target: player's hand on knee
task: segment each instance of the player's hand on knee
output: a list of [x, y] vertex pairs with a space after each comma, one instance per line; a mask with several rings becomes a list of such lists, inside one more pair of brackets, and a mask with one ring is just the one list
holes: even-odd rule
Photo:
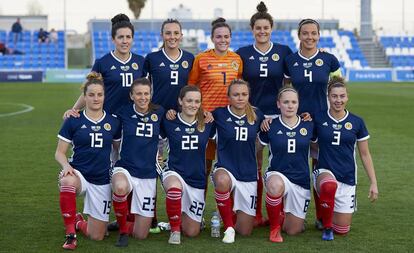
[[69, 175], [74, 176], [76, 176], [74, 169], [72, 166], [68, 165], [69, 166], [65, 166], [65, 169], [64, 167], [61, 173], [61, 177], [64, 177]]
[[68, 110], [64, 113], [63, 118], [64, 120], [70, 117], [74, 117], [76, 118], [80, 117], [79, 111], [80, 110], [76, 109], [73, 108]]
[[166, 114], [166, 118], [169, 120], [174, 120], [176, 117], [177, 112], [175, 110], [171, 109], [169, 110], [168, 110]]
[[212, 123], [214, 120], [214, 118], [211, 112], [205, 111], [204, 114], [204, 119], [205, 123]]
[[261, 131], [266, 132], [268, 132], [270, 129], [270, 125], [272, 122], [272, 118], [265, 118], [262, 122], [260, 127]]

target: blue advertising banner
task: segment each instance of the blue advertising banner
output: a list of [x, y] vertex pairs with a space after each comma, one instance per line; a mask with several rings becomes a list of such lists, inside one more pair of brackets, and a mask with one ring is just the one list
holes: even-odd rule
[[46, 70], [46, 75], [45, 82], [50, 83], [83, 83], [85, 80], [86, 76], [90, 71], [90, 69], [69, 69], [65, 70], [65, 69], [60, 70], [56, 69], [49, 69], [51, 70]]
[[395, 70], [396, 74], [396, 77], [397, 81], [414, 81], [414, 69], [412, 70]]
[[0, 71], [0, 82], [42, 82], [43, 72], [44, 71]]
[[349, 70], [348, 73], [348, 80], [351, 82], [355, 81], [356, 82], [389, 82], [393, 81], [392, 69], [367, 69], [363, 70]]

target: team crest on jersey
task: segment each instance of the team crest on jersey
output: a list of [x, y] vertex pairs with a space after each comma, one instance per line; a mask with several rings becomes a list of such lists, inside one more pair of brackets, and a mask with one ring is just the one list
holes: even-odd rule
[[121, 66], [120, 68], [122, 69], [120, 70], [127, 71], [131, 68], [128, 66]]
[[170, 69], [173, 70], [177, 70], [179, 68], [179, 64], [170, 64]]
[[296, 136], [296, 132], [286, 132], [286, 134], [287, 136], [292, 138]]
[[275, 61], [279, 61], [280, 57], [277, 53], [276, 53], [272, 55], [272, 60]]
[[214, 67], [210, 64], [208, 64], [207, 69], [208, 70], [212, 70], [213, 68]]
[[184, 69], [187, 69], [189, 66], [188, 61], [183, 61], [181, 64]]
[[312, 65], [312, 62], [305, 62], [307, 63], [303, 63], [303, 67], [305, 68], [309, 68], [312, 67], [313, 63]]
[[342, 127], [342, 125], [340, 124], [333, 124], [332, 127], [336, 130], [340, 130]]
[[102, 127], [98, 125], [96, 126], [91, 126], [91, 129], [94, 131], [99, 131], [101, 128]]
[[231, 65], [233, 69], [237, 71], [239, 69], [239, 65], [236, 61], [232, 61]]
[[305, 128], [301, 128], [300, 131], [299, 131], [302, 136], [306, 136], [307, 134], [307, 129]]
[[243, 120], [237, 120], [234, 122], [240, 126], [243, 126], [245, 123], [245, 121]]
[[112, 130], [111, 129], [111, 125], [109, 123], [105, 123], [104, 125], [104, 129], [108, 131]]
[[152, 121], [157, 122], [158, 120], [158, 116], [155, 114], [153, 114], [150, 116]]
[[315, 61], [315, 65], [320, 67], [321, 66], [322, 66], [324, 62], [323, 61], [322, 59], [318, 59]]
[[259, 61], [263, 62], [267, 62], [269, 57], [265, 56], [261, 56], [263, 57], [259, 57]]
[[137, 63], [133, 62], [135, 63], [132, 63], [131, 67], [135, 70], [138, 70], [139, 67]]
[[195, 132], [195, 128], [191, 127], [192, 128], [185, 128], [185, 132], [189, 134], [191, 134]]
[[140, 119], [145, 123], [146, 123], [150, 120], [149, 119], [148, 117], [145, 117]]
[[352, 127], [352, 123], [348, 122], [346, 123], [345, 123], [344, 127], [346, 128], [344, 129], [351, 130], [353, 126]]

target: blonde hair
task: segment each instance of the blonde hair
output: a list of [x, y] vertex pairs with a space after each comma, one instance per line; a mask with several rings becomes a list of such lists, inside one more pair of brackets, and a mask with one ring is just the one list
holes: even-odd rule
[[[197, 124], [197, 129], [199, 132], [203, 132], [205, 130], [204, 113], [201, 104], [200, 107], [197, 112], [196, 116]], [[182, 87], [179, 94], [179, 99], [183, 100], [183, 99], [188, 92], [199, 92], [201, 96], [201, 91], [200, 90], [197, 86], [190, 85], [186, 85]], [[202, 102], [202, 96], [201, 97], [201, 101], [199, 102]]]
[[[252, 124], [256, 121], [257, 117], [256, 113], [253, 107], [250, 103], [251, 102], [247, 102], [245, 110], [246, 116], [249, 123]], [[243, 85], [247, 86], [249, 95], [250, 95], [250, 86], [248, 82], [244, 80], [240, 79], [233, 79], [228, 87], [227, 94], [229, 97], [230, 95], [231, 88], [235, 85]]]
[[87, 90], [90, 85], [95, 84], [101, 85], [104, 88], [103, 78], [101, 74], [94, 71], [92, 71], [86, 76], [86, 80], [81, 87], [81, 91], [82, 90], [84, 95], [86, 95]]

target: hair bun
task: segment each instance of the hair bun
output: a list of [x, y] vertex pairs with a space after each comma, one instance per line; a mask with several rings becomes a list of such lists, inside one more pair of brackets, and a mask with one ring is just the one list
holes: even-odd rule
[[90, 72], [86, 77], [87, 80], [89, 81], [96, 80], [103, 81], [103, 78], [101, 74], [94, 71]]
[[212, 21], [211, 25], [214, 26], [216, 24], [221, 23], [225, 23], [226, 21], [227, 20], [221, 17], [218, 18]]
[[262, 0], [257, 6], [256, 8], [258, 12], [265, 13], [267, 13], [268, 10], [266, 6]]
[[116, 24], [116, 23], [124, 21], [129, 22], [130, 22], [130, 20], [128, 16], [124, 14], [120, 13], [121, 14], [118, 14], [111, 19], [112, 25]]

